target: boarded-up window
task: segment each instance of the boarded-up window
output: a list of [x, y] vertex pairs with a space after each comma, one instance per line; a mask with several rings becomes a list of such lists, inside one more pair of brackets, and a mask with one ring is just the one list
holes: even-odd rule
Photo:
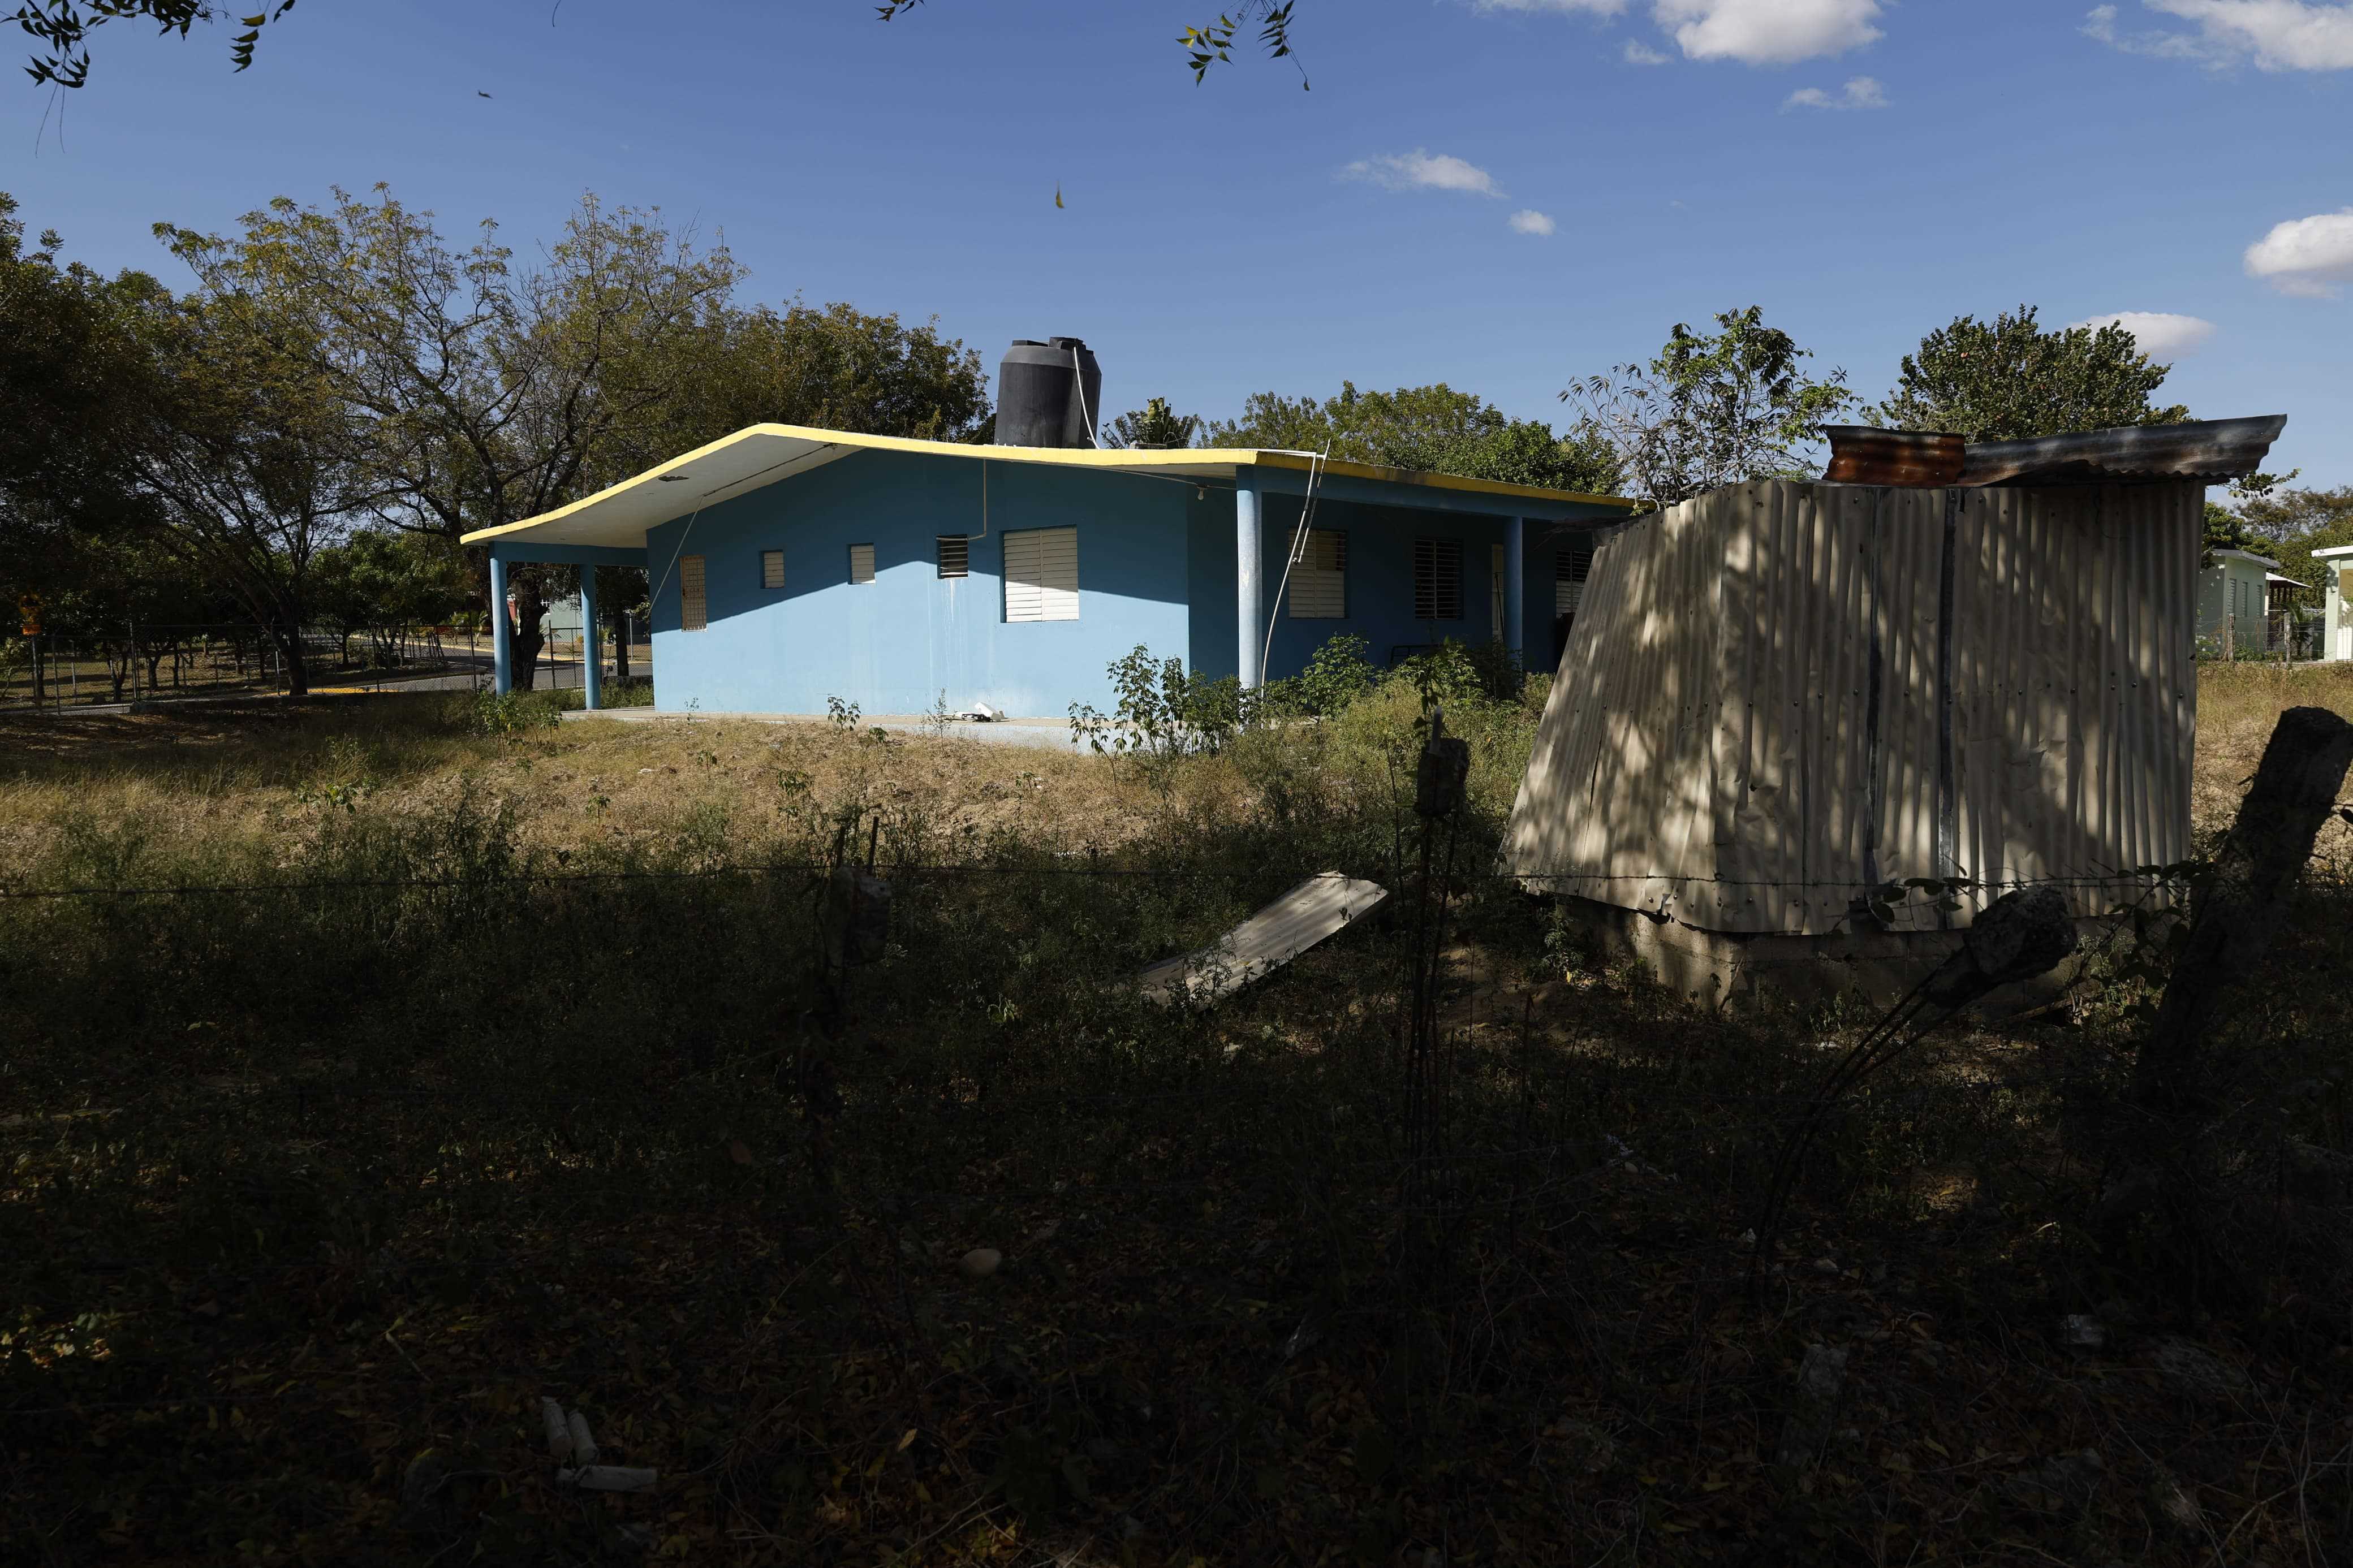
[[1594, 552], [1591, 542], [1579, 542], [1556, 552], [1555, 613], [1556, 616], [1574, 615], [1578, 608], [1583, 586], [1589, 574]]
[[852, 584], [871, 584], [875, 579], [875, 563], [874, 546], [870, 543], [849, 545], [849, 580]]
[[1418, 539], [1414, 542], [1414, 619], [1428, 621], [1461, 619], [1461, 545], [1459, 540]]
[[768, 590], [781, 590], [786, 586], [784, 553], [781, 550], [761, 551], [762, 587]]
[[941, 579], [962, 578], [968, 576], [969, 541], [966, 535], [936, 535], [937, 558], [937, 574]]
[[700, 631], [707, 628], [707, 613], [705, 557], [699, 555], [682, 557], [679, 563], [681, 600], [681, 625], [684, 631]]
[[1008, 623], [1071, 620], [1079, 619], [1077, 529], [1064, 528], [1008, 531], [1003, 536], [1005, 614]]
[[1306, 535], [1300, 561], [1293, 567], [1289, 601], [1290, 618], [1345, 618], [1346, 612], [1345, 577], [1347, 536], [1343, 531], [1311, 529]]

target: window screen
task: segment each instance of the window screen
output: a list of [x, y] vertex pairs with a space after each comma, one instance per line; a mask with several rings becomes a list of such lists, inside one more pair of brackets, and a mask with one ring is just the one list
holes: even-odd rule
[[1414, 542], [1414, 618], [1422, 621], [1462, 619], [1461, 596], [1461, 545], [1459, 540], [1418, 539]]
[[1299, 562], [1293, 567], [1288, 598], [1290, 618], [1345, 618], [1346, 533], [1343, 531], [1309, 530]]
[[849, 545], [849, 582], [853, 584], [871, 584], [875, 580], [875, 565], [874, 546], [870, 543]]
[[784, 552], [780, 550], [761, 551], [762, 587], [768, 590], [782, 590], [786, 584], [784, 561]]
[[1593, 545], [1589, 542], [1580, 542], [1560, 550], [1556, 553], [1556, 616], [1574, 615], [1578, 608], [1583, 586], [1589, 574], [1593, 555]]
[[707, 605], [705, 578], [705, 557], [699, 555], [682, 557], [679, 563], [681, 601], [681, 628], [686, 631], [700, 631], [707, 628]]
[[1004, 583], [1006, 620], [1012, 623], [1079, 619], [1077, 529], [1066, 528], [1009, 531], [1004, 535]]
[[968, 576], [968, 557], [969, 541], [965, 535], [936, 535], [937, 557], [937, 574], [940, 578], [963, 578]]

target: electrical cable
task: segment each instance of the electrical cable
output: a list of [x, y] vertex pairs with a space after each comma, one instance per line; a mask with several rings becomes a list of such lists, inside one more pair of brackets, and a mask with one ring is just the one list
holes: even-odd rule
[[1328, 462], [1328, 444], [1321, 454], [1303, 454], [1313, 458], [1302, 513], [1270, 613], [1266, 634], [1262, 643], [1260, 674], [1263, 685], [1274, 626], [1280, 616], [1282, 602], [1292, 570], [1298, 563], [1310, 531], [1316, 499], [1316, 489], [1322, 465]]

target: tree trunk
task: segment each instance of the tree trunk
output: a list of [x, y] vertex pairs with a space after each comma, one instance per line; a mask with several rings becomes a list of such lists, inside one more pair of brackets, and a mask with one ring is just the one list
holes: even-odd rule
[[303, 640], [299, 626], [290, 630], [273, 625], [271, 635], [279, 649], [287, 683], [287, 696], [302, 697], [309, 695], [308, 672]]
[[[510, 592], [514, 612], [511, 621], [511, 664], [514, 689], [527, 690], [534, 689], [537, 659], [545, 643], [541, 626], [545, 615], [540, 584], [529, 571], [518, 571], [510, 575]], [[501, 605], [498, 613], [506, 613], [506, 606]]]
[[[2282, 714], [2230, 833], [2193, 887], [2187, 936], [2135, 1065], [2129, 1106], [2108, 1187], [2091, 1210], [2092, 1224], [2114, 1255], [2134, 1258], [2189, 1300], [2233, 1292], [2242, 1273], [2231, 1258], [2227, 1215], [2216, 1202], [2223, 1163], [2217, 1142], [2218, 1107], [2229, 1098], [2211, 1037], [2231, 991], [2253, 972], [2286, 920], [2290, 894], [2310, 857], [2317, 831], [2332, 814], [2353, 752], [2353, 725], [2326, 709], [2297, 708]], [[2155, 1258], [2129, 1243], [2135, 1221], [2154, 1221]]]

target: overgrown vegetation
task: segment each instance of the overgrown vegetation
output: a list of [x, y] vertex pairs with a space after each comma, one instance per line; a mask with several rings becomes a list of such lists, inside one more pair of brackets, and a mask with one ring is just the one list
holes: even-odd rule
[[[1314, 721], [1248, 724], [1153, 765], [832, 726], [537, 724], [544, 699], [382, 698], [346, 706], [10, 723], [0, 792], [0, 1003], [12, 1021], [0, 1077], [0, 1255], [12, 1259], [0, 1344], [0, 1553], [14, 1561], [587, 1561], [1003, 1563], [2326, 1562], [2348, 1538], [2346, 1194], [2330, 1175], [2353, 1144], [2342, 1066], [2346, 830], [2330, 828], [2274, 972], [2233, 1010], [2218, 1047], [2242, 1064], [2225, 1141], [2242, 1291], [2191, 1300], [2084, 1234], [2104, 1173], [2085, 1158], [2163, 963], [2115, 964], [2043, 1016], [1924, 1045], [1825, 1124], [1761, 1307], [1746, 1298], [1742, 1241], [1789, 1106], [1834, 1041], [1873, 1022], [1860, 1007], [1721, 1017], [1665, 996], [1482, 871], [1525, 759], [1534, 704], [1478, 696], [1444, 653], [1413, 678], [1358, 679]], [[1124, 983], [1323, 869], [1415, 886], [1414, 769], [1426, 687], [1472, 747], [1467, 807], [1450, 835], [1433, 1152], [1405, 1163], [1399, 1070], [1411, 911], [1360, 923], [1208, 1015], [1164, 1014]], [[2219, 826], [2282, 705], [2353, 700], [2334, 677], [2248, 668], [2207, 671], [2197, 812]], [[893, 889], [888, 946], [818, 1026], [823, 871], [849, 842]], [[586, 1409], [609, 1461], [659, 1469], [651, 1497], [559, 1490], [538, 1429], [541, 1394]], [[1847, 1352], [1844, 1390], [1817, 1433], [1793, 1376], [1811, 1345]]]

